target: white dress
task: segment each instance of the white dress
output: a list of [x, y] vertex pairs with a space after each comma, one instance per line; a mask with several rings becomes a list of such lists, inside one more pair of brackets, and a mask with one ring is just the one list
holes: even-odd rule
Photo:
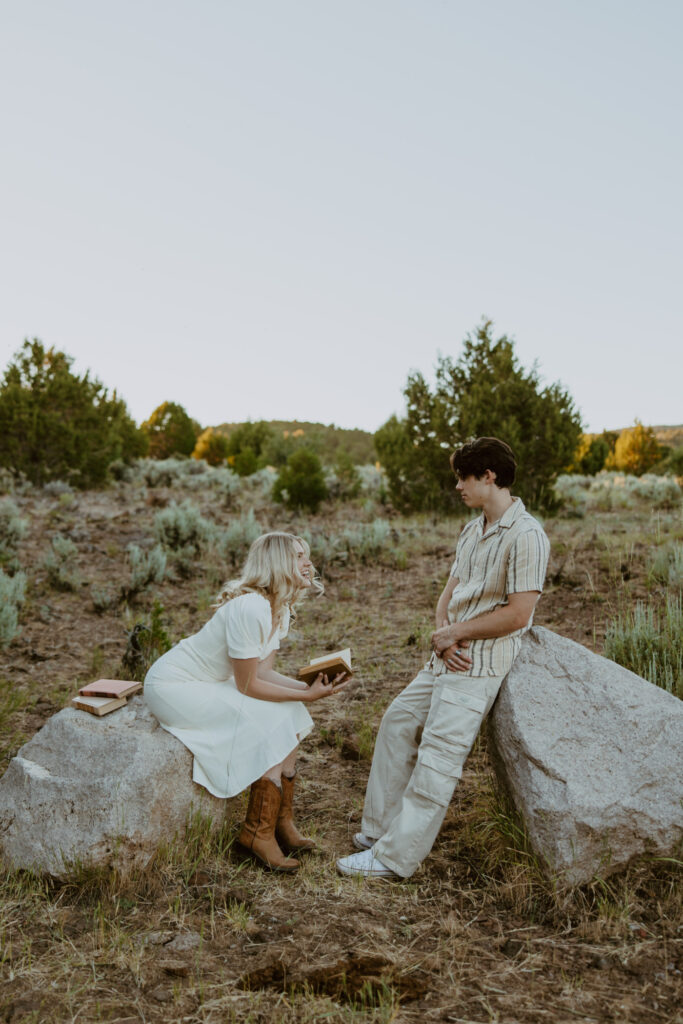
[[247, 593], [224, 603], [199, 632], [181, 641], [152, 665], [144, 680], [144, 699], [162, 727], [182, 741], [194, 754], [193, 779], [218, 797], [231, 797], [242, 791], [274, 765], [279, 764], [312, 729], [314, 723], [302, 701], [274, 702], [251, 697], [237, 690], [231, 659], [265, 658], [278, 648], [289, 627], [289, 609], [285, 610], [282, 623], [271, 637], [272, 619], [270, 602], [259, 594]]

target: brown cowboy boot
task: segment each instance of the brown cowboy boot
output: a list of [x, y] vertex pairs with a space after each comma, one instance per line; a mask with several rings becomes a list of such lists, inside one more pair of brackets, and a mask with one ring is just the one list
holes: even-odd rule
[[296, 871], [300, 866], [297, 860], [285, 857], [275, 838], [275, 828], [281, 801], [281, 791], [275, 783], [268, 779], [261, 778], [252, 784], [245, 821], [238, 837], [238, 842], [247, 849], [270, 869], [286, 872]]
[[308, 851], [315, 848], [314, 841], [301, 835], [294, 823], [292, 814], [294, 785], [296, 775], [290, 778], [281, 775], [282, 795], [275, 833], [278, 841], [285, 850], [296, 853]]

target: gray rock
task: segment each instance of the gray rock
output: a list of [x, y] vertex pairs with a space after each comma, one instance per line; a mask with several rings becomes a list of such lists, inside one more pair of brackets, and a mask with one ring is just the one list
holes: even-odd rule
[[501, 689], [490, 722], [491, 747], [497, 774], [525, 823], [533, 847], [554, 875], [571, 884], [581, 884], [597, 876], [605, 877], [643, 853], [674, 855], [683, 840], [683, 702], [618, 665], [549, 630], [536, 627], [525, 636], [521, 652]]
[[200, 946], [202, 941], [201, 937], [197, 932], [182, 932], [175, 936], [172, 941], [165, 945], [165, 949], [177, 952], [183, 952], [195, 949]]
[[58, 712], [14, 757], [0, 783], [0, 852], [12, 867], [29, 868], [65, 879], [72, 873], [74, 864], [93, 866], [115, 865], [121, 875], [148, 864], [161, 842], [171, 840], [176, 833], [182, 834], [191, 810], [199, 810], [221, 820], [225, 804], [192, 781], [192, 755], [182, 743], [161, 728], [140, 697], [132, 697], [127, 705], [102, 719], [71, 707]]

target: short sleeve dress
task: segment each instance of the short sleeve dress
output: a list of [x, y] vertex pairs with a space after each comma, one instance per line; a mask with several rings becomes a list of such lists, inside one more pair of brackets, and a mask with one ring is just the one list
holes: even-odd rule
[[274, 702], [251, 697], [237, 690], [231, 659], [265, 658], [279, 647], [289, 628], [289, 609], [285, 610], [280, 627], [273, 632], [271, 606], [267, 599], [255, 592], [231, 599], [221, 606], [199, 632], [181, 641], [152, 665], [144, 681], [144, 699], [162, 727], [179, 739], [194, 755], [193, 779], [214, 795], [225, 798], [236, 795], [286, 757], [313, 727], [312, 719], [302, 701]]

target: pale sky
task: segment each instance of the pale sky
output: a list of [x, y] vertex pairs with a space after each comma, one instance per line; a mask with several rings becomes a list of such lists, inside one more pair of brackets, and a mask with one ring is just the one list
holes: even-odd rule
[[65, 351], [125, 399], [138, 422], [164, 400], [178, 401], [203, 425], [248, 419], [313, 419], [374, 430], [403, 406], [402, 389], [411, 368], [431, 376], [439, 353], [458, 357], [463, 337], [485, 316], [515, 340], [520, 361], [570, 389], [588, 429], [683, 422], [682, 208], [683, 2], [673, 0], [161, 0], [0, 0], [0, 369], [28, 336]]

